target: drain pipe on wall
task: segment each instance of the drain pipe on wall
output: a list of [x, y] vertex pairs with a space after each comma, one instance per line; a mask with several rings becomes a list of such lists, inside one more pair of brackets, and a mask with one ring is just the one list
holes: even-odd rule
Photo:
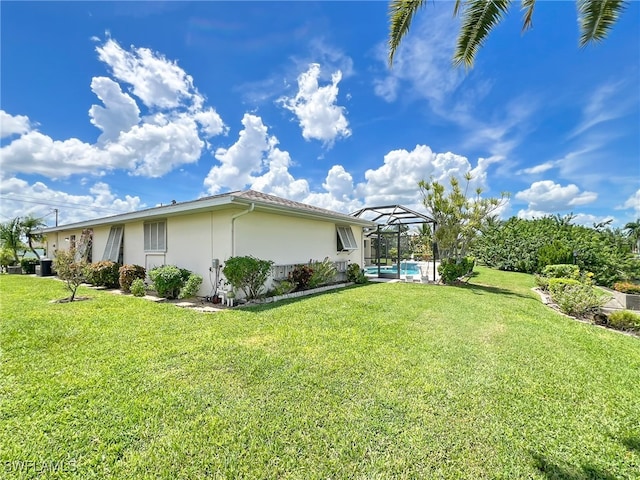
[[235, 256], [235, 220], [240, 217], [254, 211], [255, 203], [251, 203], [250, 207], [246, 210], [232, 216], [231, 219], [231, 257]]

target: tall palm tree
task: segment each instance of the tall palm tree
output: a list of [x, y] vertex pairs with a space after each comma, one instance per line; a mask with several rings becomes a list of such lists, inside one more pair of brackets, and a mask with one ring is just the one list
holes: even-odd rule
[[[454, 66], [464, 65], [472, 68], [477, 51], [484, 43], [493, 27], [501, 21], [510, 7], [513, 0], [455, 0], [454, 15], [462, 16], [462, 22], [453, 59]], [[589, 43], [604, 39], [623, 11], [627, 0], [576, 0], [580, 29], [579, 46], [584, 47]], [[389, 64], [393, 65], [393, 60], [402, 39], [408, 32], [415, 13], [427, 2], [423, 0], [391, 0], [389, 8], [390, 27], [389, 46]], [[523, 32], [532, 26], [532, 19], [536, 0], [521, 0], [523, 15]]]
[[623, 229], [627, 231], [627, 235], [633, 240], [634, 244], [634, 249], [636, 253], [640, 253], [640, 218], [634, 222], [630, 222], [625, 225]]
[[35, 232], [37, 230], [41, 227], [47, 226], [40, 218], [36, 218], [30, 215], [26, 217], [20, 222], [22, 233], [27, 239], [29, 248], [34, 254], [39, 261], [40, 257], [38, 253], [33, 246], [33, 241], [40, 241], [43, 239], [43, 235]]

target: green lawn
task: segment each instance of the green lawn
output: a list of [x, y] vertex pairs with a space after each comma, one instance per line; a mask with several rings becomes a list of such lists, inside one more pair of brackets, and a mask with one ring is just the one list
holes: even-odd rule
[[250, 310], [202, 314], [131, 297], [84, 289], [78, 293], [93, 299], [70, 304], [50, 304], [50, 300], [67, 296], [62, 284], [51, 278], [1, 275], [0, 372], [0, 478], [146, 478], [191, 479], [209, 478], [338, 479], [495, 478], [616, 479], [640, 478], [640, 340], [564, 317], [544, 307], [531, 291], [531, 276], [480, 269], [468, 287], [449, 287], [407, 284], [374, 284]]

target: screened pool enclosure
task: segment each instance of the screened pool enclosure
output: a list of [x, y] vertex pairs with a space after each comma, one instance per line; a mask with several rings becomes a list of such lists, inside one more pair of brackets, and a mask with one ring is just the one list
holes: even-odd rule
[[[376, 276], [382, 278], [406, 279], [415, 277], [425, 279], [427, 275], [426, 267], [429, 266], [429, 275], [432, 279], [436, 279], [436, 265], [437, 249], [433, 239], [433, 233], [437, 227], [435, 220], [429, 216], [400, 205], [390, 205], [364, 208], [351, 214], [353, 216], [377, 222], [377, 227], [365, 233], [365, 273], [370, 276]], [[431, 254], [429, 260], [422, 254], [416, 255], [416, 236], [422, 241], [426, 238], [430, 239]]]

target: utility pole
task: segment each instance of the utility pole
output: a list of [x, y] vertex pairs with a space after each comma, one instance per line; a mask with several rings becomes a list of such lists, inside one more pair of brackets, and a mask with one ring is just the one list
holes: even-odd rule
[[58, 227], [58, 209], [56, 208], [53, 209], [55, 213], [55, 226]]

